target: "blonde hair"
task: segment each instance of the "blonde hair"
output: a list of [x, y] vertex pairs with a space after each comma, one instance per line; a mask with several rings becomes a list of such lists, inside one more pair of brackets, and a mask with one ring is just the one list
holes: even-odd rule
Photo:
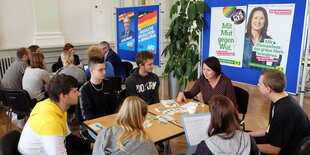
[[64, 67], [65, 65], [65, 67], [71, 64], [73, 64], [74, 59], [73, 55], [70, 51], [66, 50], [62, 50], [64, 51], [61, 53], [61, 60], [63, 64]]
[[149, 142], [150, 138], [146, 133], [143, 126], [143, 122], [142, 122], [146, 116], [147, 115], [148, 107], [144, 100], [136, 96], [129, 96], [124, 100], [123, 104], [120, 109], [116, 118], [116, 125], [121, 127], [124, 131], [117, 139], [118, 141], [118, 145], [121, 150], [125, 150], [125, 147], [123, 146], [123, 142], [130, 138], [134, 139], [138, 136], [140, 136], [140, 141]]
[[97, 57], [102, 58], [103, 56], [103, 55], [100, 48], [97, 46], [93, 45], [89, 47], [87, 51], [88, 59], [92, 58], [93, 57]]

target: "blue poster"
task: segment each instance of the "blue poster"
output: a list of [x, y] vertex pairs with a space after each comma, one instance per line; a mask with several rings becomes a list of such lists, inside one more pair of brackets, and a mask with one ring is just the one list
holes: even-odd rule
[[118, 19], [119, 25], [118, 23], [119, 28], [118, 29], [121, 33], [118, 34], [121, 35], [117, 38], [120, 38], [119, 43], [119, 49], [123, 50], [134, 51], [135, 51], [134, 47], [135, 43], [135, 39], [134, 24], [135, 24], [134, 19], [134, 12], [122, 12], [118, 14]]
[[159, 5], [154, 5], [152, 6], [131, 7], [121, 8], [117, 8], [116, 12], [117, 16], [116, 15], [117, 25], [117, 52], [121, 59], [132, 61], [135, 61], [135, 57], [137, 53], [145, 50], [150, 52], [154, 54], [155, 59], [154, 60], [154, 65], [159, 66], [159, 54], [160, 56], [159, 47]]
[[157, 11], [148, 11], [144, 12], [139, 12], [138, 15], [138, 52], [144, 51], [145, 50], [149, 51], [154, 54], [156, 54], [158, 49], [156, 48], [157, 42], [157, 34]]

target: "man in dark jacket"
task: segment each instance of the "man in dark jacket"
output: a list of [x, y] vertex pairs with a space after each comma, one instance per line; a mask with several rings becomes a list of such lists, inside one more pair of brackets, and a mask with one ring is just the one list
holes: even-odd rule
[[102, 52], [104, 61], [108, 61], [113, 65], [114, 69], [114, 73], [116, 76], [120, 76], [122, 78], [122, 82], [125, 82], [126, 78], [125, 69], [120, 58], [110, 47], [109, 43], [105, 41], [101, 41], [99, 46]]
[[152, 73], [152, 71], [154, 67], [153, 63], [154, 61], [154, 55], [151, 53], [147, 51], [140, 51], [136, 56], [136, 61], [138, 68], [133, 71], [133, 72], [128, 78], [125, 83], [126, 85], [126, 95], [129, 96], [138, 96], [142, 98], [147, 104], [151, 104], [158, 103], [159, 101], [159, 96], [158, 89], [160, 84], [158, 76], [156, 74]]

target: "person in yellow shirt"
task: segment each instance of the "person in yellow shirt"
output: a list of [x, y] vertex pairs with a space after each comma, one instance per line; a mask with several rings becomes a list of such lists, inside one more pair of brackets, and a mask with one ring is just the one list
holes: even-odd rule
[[37, 104], [32, 111], [28, 120], [22, 132], [19, 142], [18, 147], [18, 151], [22, 154], [65, 154], [88, 153], [92, 150], [94, 143], [79, 138], [71, 133], [66, 122], [67, 122], [67, 113], [66, 111], [69, 107], [78, 103], [78, 98], [80, 94], [77, 89], [78, 85], [78, 81], [72, 76], [63, 74], [60, 74], [53, 77], [48, 85], [49, 98], [45, 100], [38, 103]]

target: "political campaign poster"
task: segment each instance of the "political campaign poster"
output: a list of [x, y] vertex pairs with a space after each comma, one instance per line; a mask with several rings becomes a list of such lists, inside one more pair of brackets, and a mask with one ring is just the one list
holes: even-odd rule
[[229, 66], [238, 67], [242, 67], [243, 48], [244, 42], [245, 25], [246, 11], [246, 6], [229, 6], [225, 7], [211, 7], [211, 20], [210, 35], [210, 39], [209, 56], [214, 56], [218, 58], [222, 64]]
[[134, 16], [134, 12], [120, 12], [118, 15], [118, 24], [119, 44], [119, 49], [124, 50], [131, 51], [135, 51], [135, 25]]
[[157, 11], [144, 11], [142, 12], [138, 12], [138, 52], [140, 52], [146, 50], [156, 55], [158, 53], [157, 42], [158, 27], [157, 16]]
[[242, 67], [255, 69], [257, 70], [276, 69], [281, 70], [285, 72], [287, 64], [290, 41], [295, 7], [295, 4], [261, 4], [257, 5], [251, 4], [253, 5], [248, 5], [248, 9], [246, 30], [244, 42], [244, 47]]

